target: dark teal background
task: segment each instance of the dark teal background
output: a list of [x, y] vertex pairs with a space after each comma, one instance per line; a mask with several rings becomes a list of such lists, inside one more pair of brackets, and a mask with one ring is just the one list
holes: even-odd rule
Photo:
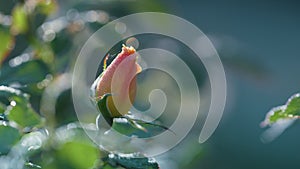
[[[266, 113], [272, 107], [284, 104], [291, 95], [299, 91], [300, 78], [299, 74], [300, 56], [299, 52], [300, 44], [300, 5], [299, 1], [235, 1], [193, 1], [177, 2], [174, 8], [178, 9], [178, 15], [197, 25], [205, 34], [220, 36], [228, 36], [236, 40], [239, 47], [239, 56], [263, 67], [260, 79], [255, 76], [248, 76], [237, 71], [233, 71], [230, 65], [225, 66], [228, 84], [228, 103], [222, 120], [216, 132], [206, 144], [210, 147], [209, 155], [199, 162], [200, 168], [207, 169], [286, 169], [299, 168], [300, 152], [299, 144], [300, 138], [299, 132], [300, 128], [300, 124], [295, 124], [274, 141], [267, 144], [262, 143], [260, 136], [264, 130], [260, 128], [259, 124], [264, 118]], [[220, 53], [221, 58], [224, 60], [225, 56]]]

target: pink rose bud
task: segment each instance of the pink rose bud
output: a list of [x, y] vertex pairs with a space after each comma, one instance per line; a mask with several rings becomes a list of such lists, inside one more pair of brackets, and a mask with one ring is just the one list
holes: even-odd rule
[[131, 107], [135, 97], [136, 93], [136, 74], [141, 72], [141, 68], [136, 61], [137, 57], [137, 53], [133, 47], [128, 47], [124, 45], [122, 48], [122, 50], [107, 68], [105, 68], [106, 64], [106, 60], [104, 63], [104, 67], [105, 69], [96, 86], [96, 98], [102, 98], [106, 94], [112, 94], [112, 96], [107, 99], [107, 107], [110, 112], [112, 117], [119, 117], [125, 114], [127, 114]]

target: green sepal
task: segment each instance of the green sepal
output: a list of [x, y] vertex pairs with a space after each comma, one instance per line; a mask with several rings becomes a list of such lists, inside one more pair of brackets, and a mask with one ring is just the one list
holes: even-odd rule
[[103, 116], [104, 118], [111, 127], [113, 123], [113, 117], [112, 117], [107, 105], [107, 98], [113, 94], [109, 93], [106, 93], [108, 94], [103, 95], [101, 99], [98, 101], [97, 102], [97, 106], [99, 110]]

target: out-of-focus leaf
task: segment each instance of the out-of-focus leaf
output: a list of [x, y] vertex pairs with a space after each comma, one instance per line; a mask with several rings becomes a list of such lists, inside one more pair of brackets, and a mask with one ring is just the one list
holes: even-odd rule
[[55, 109], [57, 113], [55, 115], [57, 125], [62, 125], [76, 121], [78, 121], [75, 110], [74, 109], [72, 100], [71, 91], [69, 88], [68, 90], [62, 91], [59, 96], [58, 95], [56, 106], [55, 104]]
[[0, 102], [4, 103], [5, 104], [9, 104], [9, 103], [11, 99], [11, 98], [15, 97], [19, 97], [20, 98], [25, 102], [27, 102], [29, 98], [29, 95], [26, 94], [21, 92], [21, 91], [10, 87], [4, 86], [0, 86]]
[[20, 168], [29, 169], [29, 168], [33, 169], [35, 169], [31, 167], [37, 167], [36, 163], [28, 162], [32, 160], [29, 160], [30, 157], [38, 152], [40, 152], [42, 147], [45, 143], [48, 137], [47, 138], [48, 135], [46, 130], [38, 130], [40, 131], [36, 131], [26, 134], [12, 147], [7, 156], [4, 157], [1, 162], [1, 168], [3, 164], [7, 169], [11, 169]]
[[1, 124], [0, 127], [0, 155], [8, 153], [11, 148], [20, 138], [21, 137], [19, 131], [15, 128]]
[[6, 109], [6, 106], [0, 102], [0, 120], [3, 120], [4, 118], [2, 115]]
[[10, 52], [8, 56], [6, 58], [4, 63], [3, 61], [3, 64], [7, 62], [11, 59], [19, 56], [23, 54], [25, 49], [28, 48], [29, 44], [27, 39], [26, 39], [25, 35], [21, 35], [21, 34], [19, 35], [14, 37], [13, 48]]
[[82, 128], [77, 125], [73, 123], [71, 123], [66, 126], [61, 127], [56, 131], [55, 148], [49, 152], [44, 153], [43, 156], [44, 156], [42, 168], [49, 169], [59, 169], [63, 168], [72, 169], [86, 169], [93, 168], [93, 166], [96, 166], [98, 160], [100, 160], [100, 152], [98, 148], [88, 139], [85, 133]]
[[166, 12], [167, 10], [166, 6], [165, 6], [160, 2], [162, 1], [156, 0], [152, 0], [154, 1], [149, 2], [151, 1], [137, 1], [128, 5], [128, 8], [134, 11], [140, 12], [144, 12], [146, 10], [158, 12]]
[[55, 0], [40, 0], [37, 5], [36, 8], [37, 11], [43, 14], [48, 15], [55, 11], [57, 9], [57, 5]]
[[0, 104], [2, 107], [0, 109], [1, 109], [0, 112], [0, 121], [7, 122], [9, 121], [6, 114], [5, 113], [6, 107], [4, 107], [4, 106], [1, 102]]
[[13, 121], [23, 128], [28, 127], [34, 127], [40, 125], [42, 121], [41, 117], [39, 116], [31, 106], [29, 102], [29, 95], [23, 93], [19, 90], [9, 87], [4, 86], [0, 86], [0, 101], [4, 103], [5, 104], [9, 104], [5, 111], [5, 117], [7, 116], [8, 121]]
[[1, 65], [4, 60], [8, 55], [11, 50], [11, 46], [13, 45], [14, 41], [14, 39], [12, 35], [10, 35], [9, 30], [2, 27], [0, 27], [0, 37], [1, 41], [0, 46], [0, 68], [1, 66]]
[[69, 67], [71, 60], [70, 61], [73, 52], [72, 47], [74, 47], [73, 44], [74, 43], [72, 37], [70, 33], [68, 33], [66, 29], [61, 30], [63, 31], [57, 32], [55, 37], [50, 43], [52, 49], [55, 54], [54, 65], [55, 63], [55, 71], [60, 72], [64, 72]]
[[297, 93], [288, 99], [287, 103], [285, 105], [274, 108], [267, 114], [266, 118], [263, 123], [264, 126], [272, 124], [282, 119], [296, 119], [300, 117], [300, 93]]
[[24, 6], [22, 5], [16, 5], [12, 12], [12, 24], [11, 29], [12, 33], [16, 35], [21, 33], [22, 34], [27, 32], [29, 27], [28, 22], [27, 14]]
[[55, 57], [52, 49], [51, 46], [45, 43], [43, 43], [37, 42], [37, 44], [36, 42], [34, 46], [35, 48], [35, 56], [40, 59], [44, 61], [45, 63], [49, 64], [53, 63], [53, 61]]
[[133, 154], [109, 154], [107, 159], [103, 159], [105, 160], [112, 166], [114, 167], [121, 166], [127, 169], [159, 169], [159, 166], [155, 159], [151, 158], [144, 157], [139, 154], [135, 153]]
[[31, 156], [36, 153], [41, 151], [48, 138], [47, 130], [43, 129], [40, 130], [31, 132], [27, 134], [23, 135], [22, 139], [21, 140], [14, 148], [17, 149], [17, 152], [13, 152], [18, 154], [15, 154], [21, 156], [24, 158]]
[[71, 46], [73, 43], [70, 35], [65, 29], [61, 30], [63, 31], [57, 32], [55, 37], [50, 43], [51, 47], [56, 54], [62, 55], [62, 58], [71, 48]]
[[[158, 0], [146, 1], [148, 0], [142, 0], [138, 1], [110, 1], [110, 3], [105, 3], [105, 1], [92, 1], [88, 3], [84, 2], [86, 1], [81, 1], [81, 2], [74, 5], [74, 8], [79, 10], [79, 11], [95, 9], [104, 9], [115, 16], [119, 16], [118, 17], [130, 14], [130, 13], [141, 12], [150, 11], [161, 12], [165, 12], [169, 9], [168, 8]], [[121, 8], [116, 7], [121, 5]]]
[[[89, 144], [94, 145], [90, 139], [87, 136], [83, 128], [86, 125], [82, 124], [80, 125], [77, 123], [70, 123], [67, 125], [65, 125], [57, 129], [55, 135], [56, 133], [55, 141], [60, 145], [70, 141], [76, 141], [85, 143]], [[91, 130], [87, 128], [85, 129], [90, 132], [91, 132]]]
[[10, 109], [7, 116], [8, 116], [8, 120], [16, 122], [18, 125], [24, 128], [27, 127], [34, 127], [40, 125], [42, 122], [41, 118], [32, 108], [29, 104], [30, 103], [26, 102], [18, 97], [13, 97], [12, 100], [13, 103], [14, 101], [14, 105], [10, 105], [8, 109]]
[[14, 82], [19, 83], [23, 85], [27, 84], [36, 83], [42, 81], [50, 71], [47, 65], [41, 61], [39, 60], [33, 60], [21, 64], [14, 67], [11, 67], [8, 65], [3, 66], [0, 78], [0, 84], [5, 85], [7, 85]]
[[93, 166], [98, 159], [99, 157], [98, 151], [95, 146], [93, 146], [89, 144], [76, 141], [72, 141], [64, 144], [57, 152], [57, 157], [61, 160], [59, 161], [65, 163], [65, 166], [69, 166], [70, 168], [79, 169], [85, 169], [93, 167]]

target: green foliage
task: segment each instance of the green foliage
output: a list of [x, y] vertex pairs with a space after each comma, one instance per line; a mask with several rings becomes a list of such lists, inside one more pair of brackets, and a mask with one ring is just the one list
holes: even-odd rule
[[0, 26], [0, 37], [1, 41], [0, 46], [0, 66], [2, 62], [7, 56], [8, 55], [12, 45], [13, 45], [13, 40], [14, 42], [13, 36], [11, 36], [8, 29], [4, 27]]
[[49, 151], [42, 152], [44, 157], [41, 159], [42, 163], [41, 166], [46, 169], [59, 169], [63, 166], [69, 169], [85, 169], [95, 167], [100, 160], [101, 153], [99, 149], [88, 139], [87, 139], [85, 134], [81, 127], [77, 124], [71, 123], [56, 130], [56, 136], [58, 137], [53, 138], [54, 144], [57, 146], [51, 147]]
[[2, 69], [2, 74], [0, 77], [0, 83], [3, 85], [7, 85], [13, 82], [17, 82], [23, 85], [26, 84], [36, 83], [42, 81], [50, 71], [47, 65], [40, 60], [32, 60], [27, 62], [11, 67], [8, 65], [4, 65]]
[[109, 154], [107, 158], [105, 158], [106, 163], [103, 168], [103, 169], [107, 169], [111, 167], [114, 167], [121, 166], [128, 169], [158, 169], [159, 167], [156, 161], [152, 158], [148, 158], [144, 157], [139, 154]]
[[[69, 168], [80, 169], [92, 168], [95, 162], [99, 157], [98, 151], [97, 150], [94, 146], [79, 142], [75, 141], [71, 141], [73, 142], [68, 142], [63, 145], [62, 146], [57, 152], [57, 157], [61, 159], [61, 162], [65, 163], [65, 166], [69, 166]], [[76, 156], [73, 155], [76, 154]]]
[[166, 130], [173, 132], [166, 127], [162, 125], [157, 124], [152, 122], [147, 122], [142, 120], [136, 119], [132, 119], [131, 117], [125, 116], [126, 117], [115, 118], [111, 127], [120, 133], [121, 133], [130, 137], [131, 136], [137, 136], [141, 138], [145, 138], [154, 136], [161, 133]]
[[40, 13], [42, 14], [49, 15], [57, 9], [57, 5], [55, 1], [53, 0], [49, 0], [47, 1], [38, 1], [36, 6], [36, 10]]
[[[131, 115], [129, 111], [126, 115], [115, 118], [112, 116], [110, 111], [107, 105], [107, 99], [113, 95], [109, 93], [107, 94], [106, 94], [99, 99], [95, 97], [96, 90], [96, 86], [102, 75], [100, 75], [94, 82], [92, 86], [91, 87], [91, 92], [92, 102], [96, 102], [96, 106], [103, 117], [110, 126], [117, 131], [125, 135], [130, 137], [133, 136], [137, 136], [141, 138], [145, 138], [149, 137], [154, 136], [166, 130], [173, 132], [166, 127], [162, 125], [157, 124], [153, 122], [147, 122], [140, 119], [135, 119], [133, 115]], [[103, 69], [104, 71], [106, 67], [106, 62], [104, 62]]]
[[[9, 101], [10, 105], [7, 106], [4, 114], [7, 118], [7, 120], [14, 122], [20, 127], [23, 128], [32, 128], [37, 126], [41, 124], [42, 120], [40, 116], [35, 111], [31, 106], [29, 102], [29, 97], [28, 95], [23, 93], [19, 90], [14, 89], [9, 87], [1, 86], [0, 87], [0, 97], [4, 102]], [[7, 100], [6, 101], [2, 98], [6, 98]]]
[[19, 140], [21, 136], [18, 130], [17, 129], [7, 125], [1, 124], [0, 125], [0, 155], [5, 154], [7, 154], [11, 148], [12, 148], [14, 144], [16, 144]]
[[6, 106], [5, 105], [1, 103], [0, 106], [0, 119], [3, 120], [4, 120], [4, 116], [2, 115], [4, 112], [6, 108]]
[[34, 127], [41, 125], [42, 121], [40, 116], [32, 108], [29, 103], [25, 101], [20, 98], [16, 97], [13, 97], [11, 103], [12, 101], [14, 105], [10, 105], [7, 109], [9, 111], [5, 112], [7, 113], [8, 120], [16, 122], [19, 126], [24, 128], [27, 127], [33, 128]]
[[25, 7], [22, 5], [16, 5], [12, 12], [12, 19], [13, 21], [11, 29], [14, 35], [15, 34], [25, 33], [27, 32], [29, 28], [27, 15]]
[[[106, 168], [157, 169], [158, 165], [154, 159], [146, 157], [140, 154], [120, 154], [116, 152], [107, 152], [96, 145], [89, 139], [83, 130], [96, 131], [90, 127], [84, 128], [85, 124], [78, 125], [71, 99], [70, 82], [59, 83], [61, 77], [71, 72], [74, 58], [78, 53], [79, 40], [85, 39], [84, 34], [98, 29], [115, 16], [122, 16], [132, 10], [127, 3], [123, 3], [121, 11], [104, 3], [109, 12], [105, 11], [100, 3], [90, 5], [84, 2], [76, 7], [71, 12], [63, 11], [63, 16], [52, 15], [58, 8], [59, 3], [54, 0], [33, 0], [31, 1], [7, 1], [0, 6], [0, 18], [7, 18], [7, 22], [1, 23], [5, 19], [0, 19], [0, 108], [0, 168], [4, 167], [16, 169], [37, 169], [41, 168], [50, 169], [86, 169], [91, 168], [95, 169]], [[129, 136], [137, 135], [141, 137], [147, 137], [168, 129], [162, 126], [127, 117], [124, 117], [125, 123], [117, 119], [112, 119], [109, 115], [104, 118], [111, 124], [113, 128]], [[88, 18], [88, 13], [96, 13], [106, 18], [99, 18], [95, 20]], [[98, 102], [101, 112], [105, 111], [103, 107], [106, 103], [107, 95], [103, 100]], [[163, 9], [156, 0], [149, 8]], [[137, 10], [143, 10], [148, 7], [141, 7]], [[52, 14], [51, 20], [45, 19]]]
[[270, 125], [277, 122], [277, 121], [287, 119], [298, 119], [300, 116], [300, 94], [298, 93], [289, 98], [286, 104], [272, 109], [267, 115], [265, 121], [262, 123], [265, 125]]
[[130, 137], [133, 136], [137, 136], [141, 138], [145, 138], [149, 137], [154, 136], [166, 130], [168, 130], [171, 132], [167, 127], [152, 122], [148, 122], [138, 119], [134, 119], [134, 117], [133, 116], [129, 114], [118, 118], [113, 118], [106, 104], [107, 102], [107, 98], [111, 96], [111, 94], [106, 94], [97, 102], [97, 106], [100, 112], [103, 116], [106, 121], [112, 128], [121, 133], [125, 135]]
[[0, 97], [1, 101], [7, 103], [6, 101], [12, 99], [10, 98], [16, 97], [20, 98], [25, 101], [29, 99], [29, 95], [26, 94], [21, 92], [20, 90], [12, 88], [13, 87], [1, 86], [0, 87]]

